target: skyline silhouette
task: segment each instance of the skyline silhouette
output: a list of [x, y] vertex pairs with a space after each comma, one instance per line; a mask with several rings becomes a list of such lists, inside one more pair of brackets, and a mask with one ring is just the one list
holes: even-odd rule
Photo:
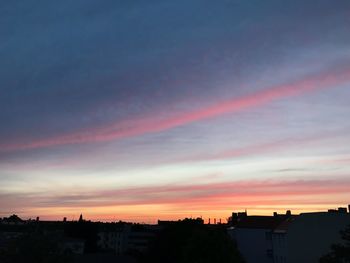
[[78, 220], [44, 221], [38, 217], [34, 220], [24, 220], [15, 214], [5, 218], [0, 218], [0, 261], [7, 263], [36, 262], [43, 261], [48, 263], [55, 262], [106, 262], [166, 262], [183, 263], [187, 262], [246, 263], [291, 263], [298, 262], [303, 263], [348, 262], [350, 248], [348, 243], [350, 230], [350, 205], [322, 212], [303, 213], [299, 215], [294, 214], [289, 210], [282, 214], [275, 212], [269, 216], [250, 215], [247, 211], [241, 212], [233, 212], [225, 224], [215, 219], [207, 223], [201, 218], [187, 218], [170, 221], [158, 220], [157, 224], [152, 225], [119, 221], [111, 222], [94, 222], [86, 219], [81, 213]]

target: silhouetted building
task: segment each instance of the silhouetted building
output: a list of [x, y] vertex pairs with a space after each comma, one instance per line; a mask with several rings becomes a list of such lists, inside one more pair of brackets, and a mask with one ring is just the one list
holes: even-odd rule
[[332, 244], [341, 242], [341, 238], [340, 231], [345, 229], [350, 223], [350, 214], [341, 209], [336, 212], [332, 211], [330, 212], [304, 213], [285, 221], [275, 228], [272, 235], [273, 247], [274, 263], [318, 263], [320, 257], [328, 253]]
[[6, 218], [6, 217], [3, 218], [1, 222], [3, 224], [12, 224], [10, 225], [17, 224], [24, 224], [24, 220], [23, 220], [15, 214], [14, 214], [10, 216]]
[[274, 214], [274, 216], [249, 216], [245, 213], [240, 215], [240, 217], [237, 213], [236, 222], [232, 227], [228, 230], [231, 237], [236, 241], [238, 249], [247, 263], [274, 263], [273, 253], [272, 234], [274, 229], [284, 221], [285, 219], [291, 216], [281, 215], [281, 216]]
[[235, 226], [238, 222], [244, 218], [248, 217], [247, 216], [247, 211], [243, 212], [233, 212], [231, 216], [230, 218], [229, 216], [228, 224], [231, 226]]
[[346, 208], [339, 208], [337, 209], [331, 209], [327, 212], [305, 213], [298, 215], [292, 215], [290, 211], [283, 215], [274, 212], [273, 216], [252, 216], [236, 217], [236, 223], [231, 226], [228, 231], [231, 236], [237, 243], [238, 248], [247, 263], [318, 263], [320, 257], [328, 253], [332, 244], [341, 242], [341, 238], [340, 231], [345, 229], [350, 223], [350, 213], [348, 213]]
[[101, 249], [114, 251], [118, 255], [130, 254], [137, 253], [141, 253], [145, 252], [148, 248], [150, 240], [154, 238], [155, 234], [159, 229], [159, 226], [145, 225], [136, 225], [124, 223], [113, 228], [106, 229], [99, 231], [98, 236], [98, 245]]
[[64, 252], [69, 252], [75, 254], [83, 254], [84, 252], [85, 244], [85, 240], [76, 238], [69, 238], [67, 237], [63, 239], [61, 243], [62, 244], [62, 248]]

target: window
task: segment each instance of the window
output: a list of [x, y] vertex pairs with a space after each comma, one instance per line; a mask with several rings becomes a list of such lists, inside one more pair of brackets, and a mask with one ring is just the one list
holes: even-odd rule
[[265, 236], [266, 240], [272, 240], [272, 233], [270, 232], [265, 232]]
[[271, 249], [267, 249], [266, 251], [266, 255], [270, 258], [273, 258], [273, 250]]

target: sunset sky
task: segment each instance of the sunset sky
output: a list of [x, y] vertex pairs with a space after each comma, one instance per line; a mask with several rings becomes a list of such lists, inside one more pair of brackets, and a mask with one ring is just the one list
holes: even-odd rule
[[221, 218], [224, 222], [232, 211], [248, 210], [248, 214], [270, 214], [274, 211], [283, 212], [288, 209], [295, 213], [324, 210], [350, 204], [350, 0], [267, 0], [82, 0], [70, 1], [24, 0], [20, 1], [0, 1], [0, 218], [15, 213], [24, 218], [61, 219], [77, 219], [82, 212], [86, 219], [107, 221], [118, 220], [153, 223], [158, 219], [178, 219], [186, 217]]

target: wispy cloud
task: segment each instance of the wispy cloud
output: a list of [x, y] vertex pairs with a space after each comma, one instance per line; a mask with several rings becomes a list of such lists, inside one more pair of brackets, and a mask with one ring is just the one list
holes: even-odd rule
[[[305, 204], [305, 199], [310, 198], [309, 204], [326, 197], [343, 195], [348, 197], [348, 190], [350, 186], [350, 178], [334, 178], [332, 179], [320, 179], [290, 180], [282, 179], [230, 181], [213, 183], [201, 184], [164, 185], [122, 189], [93, 191], [89, 192], [77, 190], [76, 193], [71, 193], [66, 195], [58, 194], [41, 193], [33, 194], [1, 194], [2, 206], [8, 209], [10, 207], [18, 207], [30, 209], [30, 207], [43, 207], [54, 209], [58, 206], [63, 207], [101, 207], [116, 206], [127, 207], [141, 205], [170, 205], [181, 206], [183, 210], [196, 205], [208, 209], [215, 209], [217, 205], [226, 209], [235, 204], [240, 205], [244, 204], [252, 206], [263, 205], [285, 204], [286, 206], [290, 204], [297, 205], [299, 201], [301, 204]], [[156, 213], [160, 211], [150, 211], [150, 213]], [[137, 214], [137, 210], [133, 213]]]
[[102, 127], [89, 129], [67, 135], [32, 141], [27, 143], [7, 144], [0, 145], [0, 151], [11, 151], [40, 148], [55, 146], [60, 145], [89, 143], [96, 142], [102, 142], [143, 135], [149, 133], [153, 133], [165, 131], [180, 126], [230, 113], [236, 113], [283, 99], [304, 94], [310, 92], [333, 87], [350, 82], [350, 67], [342, 65], [327, 71], [305, 77], [294, 82], [263, 89], [247, 95], [218, 103], [211, 106], [187, 112], [161, 119], [155, 117], [151, 117], [140, 118], [136, 120], [129, 120]]
[[326, 140], [338, 138], [344, 136], [349, 132], [346, 130], [338, 130], [340, 131], [335, 131], [295, 137], [281, 139], [263, 143], [258, 143], [239, 148], [232, 149], [226, 150], [213, 154], [209, 154], [207, 153], [199, 155], [193, 156], [187, 156], [176, 161], [179, 162], [188, 162], [205, 161], [220, 160], [236, 158], [244, 157], [248, 157], [256, 155], [264, 154], [269, 152], [273, 152], [277, 150], [286, 150], [295, 147], [300, 147], [301, 145], [305, 148], [309, 144]]

